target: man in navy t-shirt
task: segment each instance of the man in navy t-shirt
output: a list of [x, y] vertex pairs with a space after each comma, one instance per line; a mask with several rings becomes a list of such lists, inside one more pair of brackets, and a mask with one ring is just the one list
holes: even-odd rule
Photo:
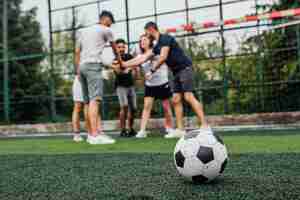
[[159, 69], [162, 64], [166, 63], [169, 67], [169, 69], [173, 72], [174, 78], [173, 82], [174, 90], [173, 101], [176, 117], [177, 130], [169, 134], [168, 138], [180, 137], [185, 134], [183, 122], [183, 108], [182, 104], [183, 98], [192, 108], [196, 114], [201, 124], [201, 128], [205, 131], [212, 132], [206, 121], [203, 110], [203, 106], [195, 97], [193, 93], [193, 75], [192, 62], [190, 58], [184, 53], [183, 49], [179, 46], [174, 37], [164, 34], [160, 34], [157, 24], [153, 22], [150, 22], [145, 25], [145, 30], [147, 34], [153, 37], [157, 42], [152, 52], [146, 53], [129, 61], [122, 63], [122, 67], [131, 67], [138, 66], [143, 63], [150, 59], [156, 55], [160, 55], [159, 61], [155, 63], [151, 71], [146, 76], [147, 79], [151, 79], [153, 73], [154, 73]]

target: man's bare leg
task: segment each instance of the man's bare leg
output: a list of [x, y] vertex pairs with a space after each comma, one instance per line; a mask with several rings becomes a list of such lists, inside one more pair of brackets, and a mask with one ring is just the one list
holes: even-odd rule
[[179, 138], [185, 135], [186, 131], [185, 133], [183, 118], [184, 117], [183, 114], [182, 96], [182, 94], [180, 93], [176, 93], [174, 94], [173, 95], [172, 102], [174, 106], [175, 113], [176, 119], [176, 125], [177, 127], [175, 131], [168, 132], [168, 134], [163, 137], [167, 138]]
[[[91, 129], [90, 126], [91, 126], [89, 121], [88, 114], [88, 106], [89, 105], [85, 106], [85, 116], [88, 116], [84, 118], [86, 119], [85, 122], [86, 128], [88, 133], [91, 133]], [[102, 122], [100, 114], [99, 113], [98, 118], [99, 118], [97, 122], [98, 123], [97, 125], [98, 133], [102, 133], [103, 131]]]
[[128, 106], [122, 106], [120, 109], [120, 125], [121, 131], [120, 136], [127, 136], [126, 124], [126, 120], [128, 116]]
[[99, 101], [95, 100], [93, 101], [91, 101], [89, 105], [88, 114], [90, 123], [91, 131], [90, 137], [86, 141], [90, 144], [96, 145], [94, 144], [111, 144], [115, 143], [115, 140], [104, 134], [99, 134], [99, 123], [103, 123], [101, 121], [101, 116], [99, 113]]
[[99, 101], [95, 100], [91, 101], [90, 100], [89, 106], [88, 113], [90, 125], [91, 131], [91, 135], [93, 136], [97, 136], [98, 134], [98, 129], [99, 113]]
[[82, 103], [80, 102], [74, 102], [74, 104], [72, 116], [72, 124], [73, 132], [76, 134], [80, 134], [80, 113], [82, 109]]
[[129, 134], [130, 136], [130, 132], [131, 134], [133, 130], [134, 132], [134, 127], [135, 115], [136, 111], [133, 107], [133, 109], [130, 109], [128, 112], [128, 118], [127, 116], [128, 122]]
[[203, 105], [197, 100], [192, 92], [188, 92], [184, 93], [184, 98], [187, 103], [191, 106], [193, 110], [196, 114], [199, 121], [200, 124], [201, 122], [201, 127], [206, 128], [208, 127], [207, 120], [206, 122], [205, 117], [203, 109]]
[[74, 106], [72, 116], [72, 124], [74, 136], [73, 137], [73, 141], [77, 142], [81, 142], [83, 140], [80, 134], [81, 130], [80, 123], [80, 114], [82, 110], [83, 105], [82, 102], [74, 102]]
[[163, 100], [162, 102], [164, 113], [165, 120], [164, 125], [166, 129], [168, 129], [172, 128], [172, 112], [170, 103], [168, 99]]
[[86, 129], [88, 134], [91, 135], [92, 131], [91, 132], [91, 127], [89, 118], [88, 113], [89, 108], [89, 104], [85, 104], [84, 107], [84, 111], [85, 125]]
[[176, 119], [176, 123], [177, 129], [184, 130], [183, 115], [183, 111], [182, 98], [182, 94], [178, 93], [176, 93], [173, 95], [172, 102], [174, 107]]

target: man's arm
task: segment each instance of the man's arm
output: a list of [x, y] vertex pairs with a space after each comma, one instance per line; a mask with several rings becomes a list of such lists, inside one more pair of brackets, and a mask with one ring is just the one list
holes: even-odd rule
[[126, 62], [123, 62], [122, 65], [123, 67], [128, 68], [137, 68], [135, 67], [139, 66], [144, 63], [148, 60], [152, 58], [154, 55], [155, 54], [151, 51], [149, 51], [132, 59]]
[[120, 74], [122, 71], [119, 64], [119, 61], [115, 60], [115, 62], [114, 60], [111, 66], [112, 70], [117, 74]]
[[166, 61], [168, 57], [170, 51], [170, 47], [166, 46], [164, 47], [162, 47], [160, 54], [159, 60], [156, 62], [155, 63], [151, 71], [153, 73], [157, 71]]
[[75, 61], [76, 75], [79, 75], [79, 69], [80, 61], [80, 57], [81, 49], [80, 48], [76, 48], [75, 51]]
[[165, 63], [168, 57], [170, 49], [170, 48], [171, 47], [165, 46], [163, 47], [162, 48], [160, 52], [160, 56], [158, 61], [154, 63], [154, 64], [150, 72], [146, 73], [145, 77], [147, 81], [152, 79], [152, 75]]

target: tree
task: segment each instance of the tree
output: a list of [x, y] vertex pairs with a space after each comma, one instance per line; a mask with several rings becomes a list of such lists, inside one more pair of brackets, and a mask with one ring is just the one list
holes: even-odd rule
[[[45, 74], [41, 68], [41, 62], [45, 59], [44, 52], [45, 54], [44, 41], [40, 29], [40, 25], [36, 18], [37, 7], [25, 12], [21, 11], [20, 6], [23, 0], [8, 0], [8, 23], [9, 25], [8, 30], [9, 36], [8, 45], [10, 61], [9, 64], [10, 68], [10, 72], [9, 76], [11, 89], [10, 98], [12, 101], [12, 114], [13, 112], [12, 121], [31, 121], [36, 119], [38, 115], [43, 115], [47, 107], [34, 97], [32, 96], [40, 96], [38, 97], [46, 96], [48, 92], [47, 87], [48, 82], [45, 78]], [[3, 32], [2, 27], [0, 27], [0, 35], [1, 39]], [[0, 2], [0, 10], [2, 11], [3, 4]], [[0, 68], [4, 65], [0, 62]], [[1, 84], [3, 78], [1, 75]]]
[[[300, 27], [298, 25], [280, 29], [270, 32], [265, 32], [260, 35], [259, 42], [261, 43], [259, 51], [263, 53], [261, 58], [261, 62], [263, 67], [263, 82], [289, 82], [286, 84], [275, 84], [264, 89], [264, 101], [267, 102], [265, 109], [271, 111], [293, 111], [299, 109], [299, 84], [295, 83], [300, 77], [299, 54], [300, 56]], [[272, 5], [263, 5], [259, 8], [267, 11], [282, 10], [300, 7], [300, 2], [291, 0], [281, 0], [277, 3]], [[272, 22], [274, 25], [287, 22], [294, 19], [294, 17], [288, 17], [290, 18], [274, 20]]]
[[[241, 42], [241, 46], [237, 51], [244, 56], [235, 56], [227, 59], [227, 65], [230, 66], [229, 73], [229, 79], [234, 88], [229, 95], [229, 102], [230, 106], [238, 108], [239, 111], [248, 113], [259, 112], [291, 111], [299, 109], [299, 99], [300, 97], [298, 92], [299, 84], [292, 82], [300, 79], [300, 70], [298, 62], [299, 58], [299, 27], [295, 26], [276, 30], [271, 30], [264, 31]], [[297, 1], [282, 0], [277, 3], [271, 5], [267, 4], [259, 5], [257, 8], [259, 12], [270, 12], [276, 10], [282, 10], [299, 7], [300, 3]], [[283, 23], [293, 19], [293, 17], [286, 19], [281, 19], [273, 20], [271, 23], [275, 25]]]

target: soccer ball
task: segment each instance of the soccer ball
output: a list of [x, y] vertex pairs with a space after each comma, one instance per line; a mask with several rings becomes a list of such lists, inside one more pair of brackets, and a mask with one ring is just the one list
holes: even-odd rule
[[210, 132], [202, 132], [199, 130], [194, 130], [189, 132], [177, 142], [174, 153], [174, 157], [175, 165], [179, 173], [188, 180], [198, 184], [201, 183], [205, 183], [213, 180], [217, 177], [222, 174], [226, 166], [228, 159], [227, 149], [222, 140], [217, 134]]

